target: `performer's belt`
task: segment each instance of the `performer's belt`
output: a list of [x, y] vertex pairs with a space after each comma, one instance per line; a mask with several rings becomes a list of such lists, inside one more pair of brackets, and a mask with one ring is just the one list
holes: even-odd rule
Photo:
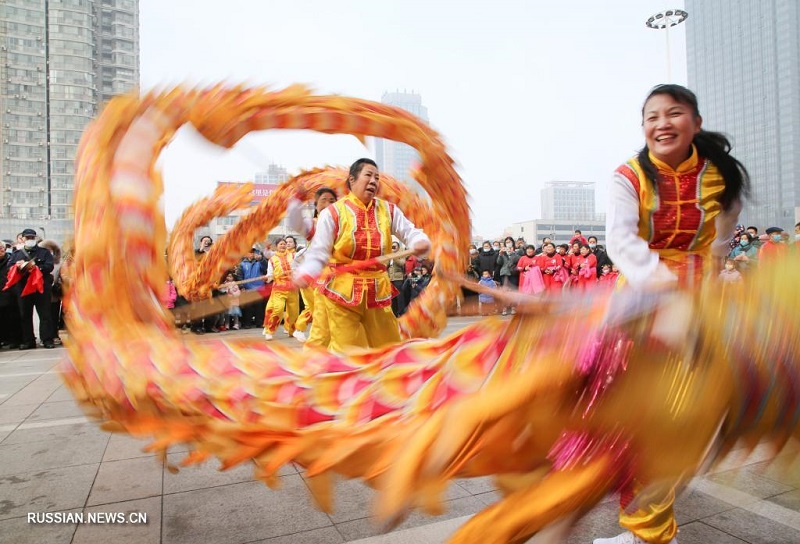
[[[363, 273], [372, 274], [387, 272], [387, 267], [379, 262], [362, 268], [360, 267], [349, 272], [360, 275]], [[355, 261], [348, 263], [330, 263], [329, 265], [333, 270], [342, 269], [346, 269], [354, 266], [357, 263]]]

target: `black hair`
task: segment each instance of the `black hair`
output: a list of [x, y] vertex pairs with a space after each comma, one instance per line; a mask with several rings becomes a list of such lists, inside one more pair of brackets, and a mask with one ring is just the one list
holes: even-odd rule
[[577, 234], [581, 234], [582, 236], [582, 231], [578, 229], [575, 229], [574, 233]]
[[535, 246], [530, 244], [526, 245], [525, 248], [526, 252], [529, 249], [533, 250], [535, 253], [536, 249]]
[[353, 180], [357, 179], [360, 173], [365, 165], [371, 165], [378, 169], [377, 163], [371, 159], [367, 158], [361, 158], [354, 162], [350, 167], [347, 182], [348, 190], [351, 186], [351, 179]]
[[337, 200], [337, 195], [334, 190], [329, 187], [321, 187], [315, 192], [315, 196], [314, 200], [317, 201], [321, 196], [325, 194], [329, 194], [333, 196], [335, 200], [336, 198]]
[[315, 201], [314, 215], [315, 219], [320, 214], [316, 208], [316, 204], [322, 195], [329, 194], [333, 196], [334, 202], [338, 199], [337, 195], [334, 190], [328, 187], [321, 187], [315, 192], [314, 203]]
[[580, 248], [582, 249], [584, 248], [590, 251], [592, 250], [588, 244], [580, 244]]
[[795, 228], [796, 228], [800, 227], [800, 222], [799, 222], [795, 224]]
[[207, 238], [213, 243], [213, 238], [211, 236], [205, 235], [200, 238], [199, 242], [202, 243], [203, 240]]
[[565, 251], [569, 251], [571, 248], [569, 244], [560, 244], [560, 245], [556, 247], [565, 249]]
[[[750, 179], [749, 174], [743, 164], [730, 154], [732, 146], [729, 140], [724, 134], [701, 129], [694, 137], [692, 142], [695, 146], [699, 155], [708, 159], [718, 168], [725, 182], [725, 187], [720, 197], [720, 204], [724, 210], [729, 210], [734, 202], [748, 196], [750, 192]], [[697, 97], [692, 91], [680, 85], [672, 84], [662, 84], [653, 88], [648, 95], [642, 108], [642, 115], [644, 119], [644, 108], [646, 104], [654, 95], [669, 95], [677, 102], [691, 107], [695, 117], [700, 118]], [[639, 152], [637, 157], [647, 179], [652, 182], [654, 191], [657, 192], [658, 170], [649, 158], [649, 150], [646, 144]]]
[[510, 240], [513, 246], [515, 241], [514, 241], [513, 237], [509, 236], [508, 236], [504, 238], [503, 243], [504, 244], [505, 244]]
[[591, 241], [589, 240], [594, 239], [596, 244], [598, 241], [597, 237], [593, 235], [590, 235], [587, 239], [587, 241]]
[[748, 226], [746, 230], [748, 230], [753, 229], [757, 234], [758, 232], [758, 228], [754, 226]]
[[749, 233], [746, 231], [745, 231], [740, 234], [740, 241], [742, 237], [746, 237], [747, 238], [749, 243], [752, 243], [753, 241], [753, 236]]
[[543, 251], [546, 246], [553, 246], [554, 250], [556, 248], [555, 244], [552, 242], [547, 242], [542, 245], [542, 249]]
[[283, 240], [284, 242], [289, 239], [291, 238], [295, 244], [295, 246], [297, 245], [297, 241], [295, 237], [292, 235], [288, 235], [283, 238]]

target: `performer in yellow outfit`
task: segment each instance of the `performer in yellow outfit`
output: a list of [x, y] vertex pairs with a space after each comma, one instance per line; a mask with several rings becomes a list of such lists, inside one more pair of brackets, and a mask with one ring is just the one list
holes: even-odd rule
[[[298, 297], [298, 305], [301, 298], [304, 305], [304, 309], [299, 315], [295, 321], [295, 331], [290, 334], [300, 342], [305, 342], [307, 339], [304, 333], [310, 321], [310, 315], [307, 315], [309, 304], [309, 300], [311, 296], [310, 289], [302, 289]], [[293, 262], [304, 250], [298, 250], [296, 237], [289, 235], [284, 237], [286, 244], [286, 251], [292, 255]], [[288, 307], [284, 315], [284, 322], [288, 321]]]
[[[642, 112], [646, 145], [637, 156], [617, 169], [610, 188], [610, 205], [606, 224], [608, 255], [620, 270], [629, 288], [640, 289], [667, 287], [676, 283], [689, 284], [714, 271], [715, 257], [722, 258], [727, 254], [742, 205], [741, 200], [749, 191], [749, 177], [743, 165], [729, 154], [731, 145], [722, 134], [701, 130], [702, 121], [695, 94], [680, 85], [661, 85], [654, 88], [646, 99]], [[620, 526], [629, 530], [614, 538], [596, 539], [593, 544], [677, 544], [677, 524], [673, 513], [674, 492], [659, 502], [636, 500], [637, 509], [628, 508], [635, 496], [648, 482], [636, 482], [621, 500]], [[688, 317], [672, 313], [666, 323], [663, 339], [685, 339], [687, 331], [681, 330], [681, 323], [690, 323]], [[679, 298], [674, 306], [677, 312], [682, 311]]]
[[286, 242], [282, 239], [276, 245], [276, 253], [269, 259], [267, 275], [267, 282], [273, 282], [272, 291], [266, 308], [264, 320], [264, 337], [271, 341], [285, 311], [286, 315], [284, 322], [287, 332], [292, 335], [295, 329], [295, 325], [299, 312], [299, 301], [298, 294], [292, 283], [292, 265], [294, 254], [286, 251]]
[[[426, 254], [430, 248], [430, 242], [426, 235], [409, 221], [397, 206], [376, 197], [379, 189], [379, 171], [376, 163], [370, 159], [359, 159], [350, 168], [348, 182], [350, 193], [326, 209], [319, 215], [313, 240], [294, 276], [295, 283], [302, 288], [309, 287], [329, 263], [334, 267], [371, 259], [391, 252], [392, 234], [419, 254]], [[340, 352], [352, 347], [377, 347], [401, 341], [396, 318], [391, 309], [391, 301], [394, 291], [384, 265], [376, 265], [370, 268], [333, 275], [321, 288], [324, 296], [331, 337], [329, 349]], [[362, 324], [366, 333], [366, 345], [359, 333], [359, 329]]]
[[[298, 340], [305, 341], [307, 346], [316, 346], [327, 348], [330, 341], [330, 332], [324, 298], [317, 286], [312, 286], [301, 290], [305, 308], [298, 318], [294, 335]], [[333, 189], [326, 187], [322, 187], [315, 192], [315, 203], [314, 219], [302, 216], [302, 202], [293, 198], [288, 206], [287, 215], [287, 224], [291, 229], [304, 234], [309, 244], [314, 236], [317, 217], [325, 208], [337, 201], [337, 196]], [[297, 253], [297, 264], [301, 264], [306, 249]], [[306, 339], [304, 333], [310, 324], [311, 328], [310, 333]]]

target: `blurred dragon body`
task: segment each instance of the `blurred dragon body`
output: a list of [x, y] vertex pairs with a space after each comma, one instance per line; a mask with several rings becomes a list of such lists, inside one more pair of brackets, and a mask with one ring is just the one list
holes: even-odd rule
[[[751, 445], [767, 439], [779, 449], [797, 431], [800, 402], [800, 365], [797, 359], [800, 292], [785, 271], [767, 269], [745, 289], [720, 291], [711, 286], [695, 294], [619, 295], [556, 303], [505, 321], [488, 318], [442, 339], [409, 340], [397, 346], [343, 355], [321, 351], [303, 352], [251, 339], [188, 341], [178, 334], [156, 299], [166, 277], [163, 217], [160, 212], [161, 180], [155, 165], [158, 154], [182, 124], [191, 123], [211, 142], [230, 147], [251, 130], [286, 127], [393, 138], [418, 148], [423, 161], [417, 179], [433, 198], [429, 209], [389, 183], [386, 197], [401, 202], [431, 234], [440, 279], [402, 324], [408, 336], [435, 336], [444, 324], [444, 313], [458, 286], [446, 279], [461, 273], [470, 231], [466, 194], [437, 134], [405, 112], [365, 101], [315, 96], [300, 87], [277, 92], [219, 88], [114, 99], [84, 136], [77, 165], [74, 281], [67, 298], [70, 336], [64, 379], [79, 400], [111, 429], [154, 438], [153, 448], [162, 451], [178, 441], [192, 445], [187, 464], [216, 455], [226, 468], [253, 459], [259, 477], [273, 485], [280, 466], [293, 461], [306, 467], [321, 507], [330, 508], [331, 474], [364, 479], [384, 492], [377, 512], [383, 520], [398, 521], [412, 506], [439, 513], [441, 492], [454, 477], [496, 475], [507, 497], [477, 515], [452, 538], [458, 542], [521, 542], [559, 519], [582, 512], [633, 479], [645, 483], [649, 496], [663, 496], [743, 438]], [[200, 267], [195, 268], [189, 232], [210, 219], [249, 203], [247, 190], [223, 189], [182, 217], [171, 247], [173, 270], [185, 293], [198, 297], [242, 254], [276, 224], [290, 195], [313, 190], [326, 171], [312, 171], [283, 186], [220, 240]], [[664, 342], [658, 334], [659, 318], [678, 307], [692, 332], [680, 345]]]

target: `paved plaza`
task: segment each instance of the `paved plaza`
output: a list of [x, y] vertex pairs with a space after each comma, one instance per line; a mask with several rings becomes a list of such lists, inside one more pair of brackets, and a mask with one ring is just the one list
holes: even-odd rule
[[[457, 480], [447, 492], [447, 513], [435, 519], [416, 512], [394, 531], [383, 535], [370, 518], [370, 506], [376, 494], [359, 482], [342, 481], [337, 484], [334, 514], [328, 515], [315, 509], [303, 472], [293, 465], [282, 470], [280, 491], [273, 491], [253, 478], [250, 465], [219, 473], [215, 461], [171, 473], [151, 454], [140, 451], [146, 442], [102, 431], [86, 418], [62, 383], [55, 367], [66, 351], [40, 349], [29, 351], [0, 351], [0, 543], [73, 544], [121, 542], [137, 544], [304, 544], [358, 542], [363, 544], [440, 543], [472, 515], [498, 499], [490, 478]], [[800, 544], [800, 474], [789, 477], [776, 471], [767, 448], [759, 447], [748, 458], [737, 451], [710, 475], [695, 480], [677, 502], [680, 544]], [[611, 496], [583, 519], [568, 543], [589, 544], [595, 537], [616, 535], [617, 502]], [[105, 524], [101, 523], [29, 523], [28, 515], [50, 513], [96, 515], [146, 514], [146, 523]], [[175, 447], [168, 456], [170, 462], [178, 463], [186, 451]], [[467, 318], [451, 319], [449, 331], [464, 325]], [[261, 331], [251, 330], [221, 335], [258, 335]], [[279, 334], [280, 342], [297, 345], [296, 341]]]

